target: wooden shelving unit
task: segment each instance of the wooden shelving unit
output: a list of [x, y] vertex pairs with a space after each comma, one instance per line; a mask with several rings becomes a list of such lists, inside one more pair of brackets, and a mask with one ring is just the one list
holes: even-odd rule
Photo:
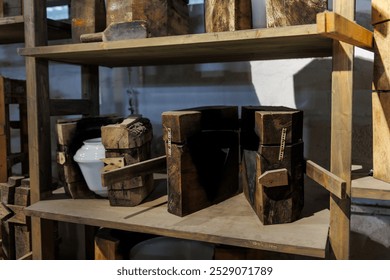
[[[5, 44], [24, 43], [24, 19], [23, 15], [19, 15], [21, 16], [16, 16], [0, 18], [0, 43]], [[49, 40], [69, 39], [71, 35], [71, 29], [69, 24], [57, 21], [52, 20], [48, 20], [48, 32]]]
[[[29, 118], [31, 122], [29, 133], [32, 138], [30, 142], [31, 166], [30, 173], [33, 205], [25, 211], [32, 216], [33, 233], [33, 255], [35, 259], [53, 258], [53, 221], [63, 221], [93, 226], [102, 226], [225, 244], [319, 257], [325, 257], [328, 238], [331, 250], [330, 255], [338, 259], [347, 259], [349, 255], [349, 235], [351, 184], [352, 101], [353, 51], [354, 45], [372, 49], [372, 33], [349, 20], [354, 18], [354, 0], [334, 0], [334, 13], [319, 14], [317, 24], [276, 28], [140, 39], [111, 42], [46, 46], [46, 39], [40, 35], [40, 29], [44, 27], [40, 21], [44, 14], [45, 1], [24, 1], [28, 5], [27, 14], [31, 21], [25, 23], [26, 39], [26, 48], [19, 49], [19, 54], [26, 56], [29, 105]], [[81, 65], [110, 67], [148, 65], [261, 60], [328, 56], [336, 57], [333, 64], [332, 85], [332, 101], [331, 172], [346, 182], [345, 197], [340, 198], [331, 193], [329, 210], [312, 210], [309, 202], [303, 219], [291, 224], [264, 226], [257, 220], [241, 195], [184, 218], [175, 217], [166, 212], [166, 197], [162, 196], [134, 208], [110, 208], [107, 201], [90, 200], [55, 199], [51, 194], [50, 151], [50, 130], [48, 118], [55, 113], [50, 109], [53, 104], [48, 95], [48, 60]], [[84, 80], [83, 86], [88, 96], [98, 96], [98, 88], [93, 79], [97, 71]], [[67, 102], [68, 106], [81, 103], [85, 105], [85, 100]], [[98, 115], [96, 104], [91, 104], [91, 111]]]

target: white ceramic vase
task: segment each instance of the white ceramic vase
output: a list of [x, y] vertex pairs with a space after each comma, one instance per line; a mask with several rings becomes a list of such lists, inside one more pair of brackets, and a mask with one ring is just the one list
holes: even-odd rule
[[101, 177], [101, 170], [104, 166], [104, 163], [100, 160], [105, 157], [105, 149], [101, 141], [101, 138], [95, 138], [83, 141], [84, 145], [78, 150], [74, 156], [74, 160], [78, 163], [89, 189], [94, 192], [98, 195], [104, 197], [108, 197], [108, 192], [107, 188], [102, 186]]

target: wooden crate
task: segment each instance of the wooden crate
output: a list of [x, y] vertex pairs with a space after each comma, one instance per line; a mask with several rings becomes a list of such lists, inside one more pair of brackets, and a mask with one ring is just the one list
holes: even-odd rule
[[303, 116], [302, 111], [281, 107], [243, 107], [242, 114], [241, 146], [243, 150], [243, 159], [242, 164], [243, 172], [242, 177], [244, 194], [263, 224], [276, 224], [292, 222], [298, 218], [303, 207], [303, 177], [304, 165], [302, 136]]
[[[27, 111], [26, 88], [26, 81], [11, 79], [0, 76], [0, 182], [4, 183], [7, 182], [8, 177], [12, 175], [12, 167], [16, 164], [21, 163], [21, 171], [23, 174], [27, 174], [29, 170], [28, 163], [28, 144]], [[19, 134], [20, 142], [20, 152], [11, 152], [11, 129], [17, 129], [21, 132]], [[10, 115], [11, 105], [19, 105], [19, 118], [16, 122], [10, 119]]]
[[232, 31], [239, 30], [248, 29], [252, 28], [252, 19], [251, 0], [205, 0], [205, 32], [215, 32]]
[[206, 107], [177, 111], [163, 112], [162, 119], [167, 158], [168, 188], [168, 212], [180, 216], [185, 216], [219, 202], [237, 194], [239, 187], [238, 172], [239, 147], [238, 138], [238, 108], [233, 106], [224, 107]]
[[[104, 170], [126, 166], [146, 160], [151, 158], [151, 143], [153, 136], [152, 126], [149, 120], [140, 116], [135, 116], [125, 119], [122, 123], [102, 126], [102, 142], [106, 150], [106, 163], [116, 163], [117, 166], [106, 166]], [[150, 194], [154, 187], [153, 174], [147, 174], [109, 185], [108, 186], [108, 196], [111, 206], [134, 206], [138, 205]]]
[[319, 0], [315, 1], [309, 0], [266, 0], [266, 7], [267, 27], [274, 27], [295, 25], [310, 24], [314, 24], [316, 21], [316, 14], [327, 10], [328, 6], [328, 0]]
[[96, 198], [95, 194], [91, 191], [89, 189], [78, 165], [73, 159], [73, 157], [86, 139], [96, 138], [101, 136], [101, 126], [122, 121], [123, 118], [112, 116], [103, 116], [101, 117], [91, 117], [80, 119], [62, 119], [57, 121], [57, 139], [58, 143], [57, 150], [57, 161], [58, 179], [59, 187], [64, 187], [66, 193], [75, 199], [84, 198]]
[[114, 23], [136, 21], [143, 20], [141, 21], [146, 21], [148, 31], [151, 37], [155, 37], [172, 35], [187, 34], [189, 29], [188, 24], [189, 17], [187, 5], [188, 1], [180, 0], [135, 0], [131, 1], [119, 0], [106, 0], [106, 18], [107, 26]]

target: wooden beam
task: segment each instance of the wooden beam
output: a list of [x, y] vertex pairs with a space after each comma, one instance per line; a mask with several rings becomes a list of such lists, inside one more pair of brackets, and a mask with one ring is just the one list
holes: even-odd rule
[[155, 158], [130, 165], [110, 171], [102, 173], [102, 184], [105, 186], [114, 184], [124, 180], [128, 180], [133, 178], [139, 176], [160, 171], [166, 169], [166, 156], [161, 156], [156, 158]]
[[332, 12], [325, 12], [317, 14], [317, 27], [318, 33], [329, 38], [340, 41], [359, 47], [367, 49], [372, 50], [373, 46], [373, 33], [369, 30], [346, 18], [336, 13]]
[[341, 199], [346, 199], [346, 182], [322, 167], [313, 162], [309, 160], [306, 163], [306, 175], [329, 191], [331, 193]]
[[[331, 257], [338, 259], [349, 259], [350, 232], [351, 180], [352, 136], [352, 108], [353, 86], [353, 70], [354, 48], [352, 45], [334, 40], [333, 45], [332, 91], [331, 126], [331, 147], [330, 172], [346, 181], [346, 199], [340, 199], [331, 193], [330, 204], [330, 228], [329, 235], [330, 241]], [[335, 0], [333, 3], [334, 12], [339, 14], [350, 20], [354, 20], [355, 6], [355, 0]]]
[[[51, 192], [52, 187], [51, 156], [50, 119], [48, 68], [48, 61], [44, 59], [26, 58], [26, 76], [28, 113], [29, 157], [31, 192], [31, 204], [39, 201]], [[46, 0], [24, 0], [25, 30], [25, 47], [45, 46], [47, 43]], [[34, 259], [54, 259], [54, 223], [49, 221], [44, 221], [38, 218], [32, 218], [32, 250]]]

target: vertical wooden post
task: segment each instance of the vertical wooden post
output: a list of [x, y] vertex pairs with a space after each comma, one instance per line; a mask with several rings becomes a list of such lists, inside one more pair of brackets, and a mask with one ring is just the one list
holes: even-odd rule
[[7, 126], [8, 118], [7, 113], [8, 115], [6, 104], [6, 99], [5, 95], [6, 95], [4, 87], [4, 78], [0, 76], [0, 183], [4, 183], [7, 182], [8, 176], [8, 170], [7, 157], [9, 149], [9, 142], [7, 139], [7, 133], [9, 130]]
[[390, 5], [389, 1], [372, 0], [372, 23], [374, 27], [374, 51], [375, 55], [374, 62], [373, 88], [372, 99], [373, 121], [373, 177], [390, 183], [390, 133], [389, 129], [390, 125], [390, 42]]
[[[47, 194], [51, 192], [52, 175], [51, 168], [50, 115], [49, 92], [48, 69], [48, 61], [43, 59], [38, 59], [31, 57], [26, 57], [27, 106], [29, 125], [28, 129], [29, 139], [29, 157], [31, 192], [31, 202], [34, 203], [40, 200]], [[46, 0], [24, 0], [25, 30], [25, 47], [31, 47], [47, 45]], [[32, 246], [34, 259], [54, 259], [54, 222], [34, 217], [32, 219]]]
[[[353, 86], [353, 66], [354, 46], [334, 40], [333, 47], [332, 97], [331, 126], [331, 157], [330, 170], [334, 174], [347, 182], [346, 195], [346, 199], [340, 199], [331, 194], [330, 203], [330, 240], [331, 256], [337, 259], [349, 259], [350, 227], [350, 210], [351, 188], [351, 163], [352, 141], [352, 108]], [[355, 0], [335, 0], [333, 3], [333, 10], [337, 13], [349, 19], [354, 20], [355, 4]]]

